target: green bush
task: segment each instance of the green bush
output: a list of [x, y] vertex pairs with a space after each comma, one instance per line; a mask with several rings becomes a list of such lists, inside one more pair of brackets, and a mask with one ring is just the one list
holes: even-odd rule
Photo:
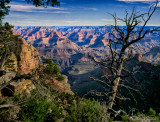
[[57, 76], [56, 80], [61, 81], [62, 81], [66, 78], [62, 75], [57, 75]]
[[160, 113], [158, 113], [157, 116], [157, 120], [159, 120], [160, 122]]
[[60, 72], [59, 65], [58, 64], [53, 62], [52, 59], [45, 59], [43, 63], [47, 65], [45, 68], [45, 71], [48, 75], [52, 75], [57, 76]]
[[102, 115], [103, 117], [102, 109], [100, 103], [96, 102], [98, 101], [93, 100], [93, 101], [85, 99], [80, 101], [77, 104], [73, 105], [71, 109], [70, 108], [70, 112], [69, 115], [66, 116], [64, 120], [67, 121], [71, 121], [76, 122], [80, 120], [80, 121], [87, 122], [98, 121], [98, 122], [102, 121]]
[[29, 121], [37, 122], [50, 121], [55, 121], [62, 117], [61, 111], [59, 109], [54, 103], [52, 100], [52, 102], [50, 101], [45, 100], [47, 99], [35, 100], [33, 99], [29, 101], [23, 105], [20, 112], [19, 117], [20, 120], [28, 122]]
[[0, 106], [1, 105], [7, 104], [7, 102], [8, 101], [4, 100], [0, 102]]
[[22, 75], [21, 74], [20, 72], [16, 72], [16, 76], [18, 77]]
[[43, 63], [48, 64], [52, 64], [53, 62], [51, 58], [47, 59], [48, 58], [44, 59]]
[[129, 119], [128, 115], [124, 114], [122, 117], [122, 121], [126, 122], [130, 120]]
[[21, 100], [21, 95], [19, 94], [15, 94], [12, 99], [13, 99], [14, 102], [16, 102], [20, 100]]
[[0, 121], [3, 122], [8, 121], [8, 116], [7, 118], [8, 114], [8, 111], [5, 109], [1, 109], [0, 112]]
[[150, 107], [148, 114], [147, 115], [151, 117], [155, 117], [156, 113], [156, 111], [151, 108]]
[[107, 122], [113, 122], [113, 118], [109, 118], [108, 117]]
[[137, 112], [137, 116], [140, 116], [142, 114], [139, 112]]

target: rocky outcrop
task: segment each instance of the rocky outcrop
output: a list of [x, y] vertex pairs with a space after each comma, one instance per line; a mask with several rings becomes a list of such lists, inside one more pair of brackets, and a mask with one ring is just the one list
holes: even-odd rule
[[51, 79], [46, 81], [48, 83], [50, 83], [52, 88], [57, 91], [62, 93], [63, 91], [63, 93], [72, 94], [72, 95], [75, 94], [71, 91], [70, 86], [70, 84], [68, 82], [68, 77], [67, 76], [63, 76], [66, 78], [62, 81], [59, 81], [55, 79]]
[[142, 59], [142, 54], [137, 54], [136, 53], [135, 58], [140, 62], [144, 61], [143, 57]]
[[160, 63], [160, 46], [155, 46], [157, 47], [154, 47], [147, 53], [143, 55], [143, 58], [148, 61], [154, 63]]
[[[1, 84], [9, 82], [13, 78], [16, 76], [16, 72], [18, 72], [20, 74], [28, 74], [28, 73], [32, 74], [32, 70], [33, 71], [38, 68], [39, 62], [39, 54], [36, 48], [35, 48], [30, 44], [27, 43], [24, 39], [19, 36], [18, 37], [15, 33], [15, 38], [10, 42], [9, 46], [12, 50], [12, 52], [8, 60], [5, 65], [5, 70], [6, 68], [7, 72], [4, 76], [0, 77], [0, 86]], [[0, 96], [13, 96], [13, 94], [20, 94], [24, 91], [29, 95], [31, 90], [35, 88], [31, 80], [28, 80], [22, 79], [20, 80], [11, 82], [7, 87], [2, 90]], [[70, 86], [68, 83], [68, 79], [66, 76], [65, 79], [63, 82], [58, 81], [54, 79], [53, 80], [49, 80], [46, 82], [50, 82], [53, 88], [54, 89], [60, 92], [64, 92], [67, 93], [72, 94], [74, 93], [70, 90]], [[63, 45], [64, 46], [65, 42], [63, 42], [59, 45]], [[64, 48], [66, 47], [62, 47]], [[10, 89], [12, 90], [9, 90]]]
[[[37, 50], [33, 46], [29, 44], [22, 38], [21, 37], [14, 34], [15, 35], [14, 39], [11, 40], [9, 44], [9, 46], [12, 51], [10, 56], [9, 57], [9, 58], [5, 64], [5, 68], [7, 71], [5, 75], [1, 77], [0, 78], [0, 84], [6, 83], [10, 81], [11, 79], [15, 77], [16, 73], [14, 72], [17, 72], [21, 74], [28, 74], [28, 73], [32, 74], [32, 71], [38, 68], [39, 62], [38, 64], [39, 58], [39, 54]], [[7, 87], [11, 87], [9, 88], [13, 90], [11, 91], [6, 88], [4, 88], [1, 92], [3, 96], [11, 96], [16, 93], [17, 94], [21, 93], [25, 90], [28, 94], [31, 89], [35, 88], [31, 80], [28, 80], [22, 79], [20, 80], [11, 82]]]
[[10, 44], [10, 46], [12, 49], [12, 54], [11, 58], [14, 62], [15, 71], [17, 71], [22, 74], [26, 74], [30, 73], [37, 68], [38, 68], [39, 54], [37, 50], [31, 45], [26, 42], [23, 38], [19, 37], [14, 37], [16, 38], [12, 40]]
[[[14, 95], [15, 94], [20, 94], [24, 91], [29, 95], [30, 95], [30, 91], [36, 87], [33, 85], [31, 80], [28, 80], [22, 79], [20, 80], [11, 82], [11, 83], [4, 88], [2, 90], [0, 94], [0, 96], [7, 96], [9, 97]], [[7, 71], [6, 74], [1, 77], [0, 78], [0, 85], [2, 85], [6, 83], [11, 81], [16, 75], [16, 73], [12, 71]]]

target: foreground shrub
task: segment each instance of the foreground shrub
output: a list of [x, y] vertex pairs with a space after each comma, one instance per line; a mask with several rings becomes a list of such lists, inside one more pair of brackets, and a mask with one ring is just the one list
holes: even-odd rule
[[126, 122], [130, 120], [129, 119], [128, 115], [123, 115], [122, 117], [122, 121]]
[[37, 100], [32, 99], [32, 100], [29, 101], [22, 106], [19, 116], [20, 117], [20, 121], [21, 120], [29, 122], [27, 121], [32, 121], [36, 122], [35, 121], [39, 122], [46, 121], [55, 121], [62, 117], [61, 111], [59, 109], [53, 102], [50, 102], [45, 99]]
[[151, 117], [154, 117], [156, 115], [156, 111], [151, 108], [150, 107], [148, 114], [147, 115]]
[[80, 121], [87, 122], [98, 121], [98, 122], [102, 121], [102, 115], [103, 117], [102, 109], [100, 103], [96, 102], [98, 101], [93, 100], [93, 101], [85, 99], [82, 101], [81, 101], [73, 106], [72, 107], [70, 110], [70, 112], [68, 116], [66, 116], [64, 120], [67, 122], [70, 121], [75, 122]]

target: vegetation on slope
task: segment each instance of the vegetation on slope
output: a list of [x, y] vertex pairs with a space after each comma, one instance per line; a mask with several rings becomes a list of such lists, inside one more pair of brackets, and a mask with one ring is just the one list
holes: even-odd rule
[[[55, 91], [53, 89], [51, 90], [47, 90], [48, 93], [47, 93], [49, 97], [42, 97], [42, 96], [38, 94], [36, 90], [32, 90], [32, 94], [29, 99], [25, 96], [20, 95], [16, 95], [12, 98], [13, 100], [12, 102], [22, 101], [20, 100], [28, 99], [26, 102], [18, 106], [20, 107], [18, 113], [15, 112], [14, 115], [12, 112], [14, 111], [13, 108], [0, 111], [0, 120], [7, 121], [30, 121], [28, 122], [34, 121], [38, 121], [36, 122], [43, 121], [55, 121], [59, 120], [66, 121], [75, 121], [73, 122], [82, 121], [86, 122], [97, 121], [102, 121], [103, 116], [103, 112], [102, 107], [98, 101], [93, 100], [81, 98], [75, 95], [72, 95], [63, 93], [59, 93]], [[5, 99], [9, 99], [8, 98], [4, 98], [3, 102], [0, 103], [3, 104], [7, 104]], [[16, 115], [16, 118], [12, 117]]]

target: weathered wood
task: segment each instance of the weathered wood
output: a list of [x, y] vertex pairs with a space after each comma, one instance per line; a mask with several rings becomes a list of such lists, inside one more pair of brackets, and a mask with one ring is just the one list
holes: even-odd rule
[[8, 104], [6, 105], [0, 105], [0, 109], [8, 108], [16, 106], [12, 104]]

